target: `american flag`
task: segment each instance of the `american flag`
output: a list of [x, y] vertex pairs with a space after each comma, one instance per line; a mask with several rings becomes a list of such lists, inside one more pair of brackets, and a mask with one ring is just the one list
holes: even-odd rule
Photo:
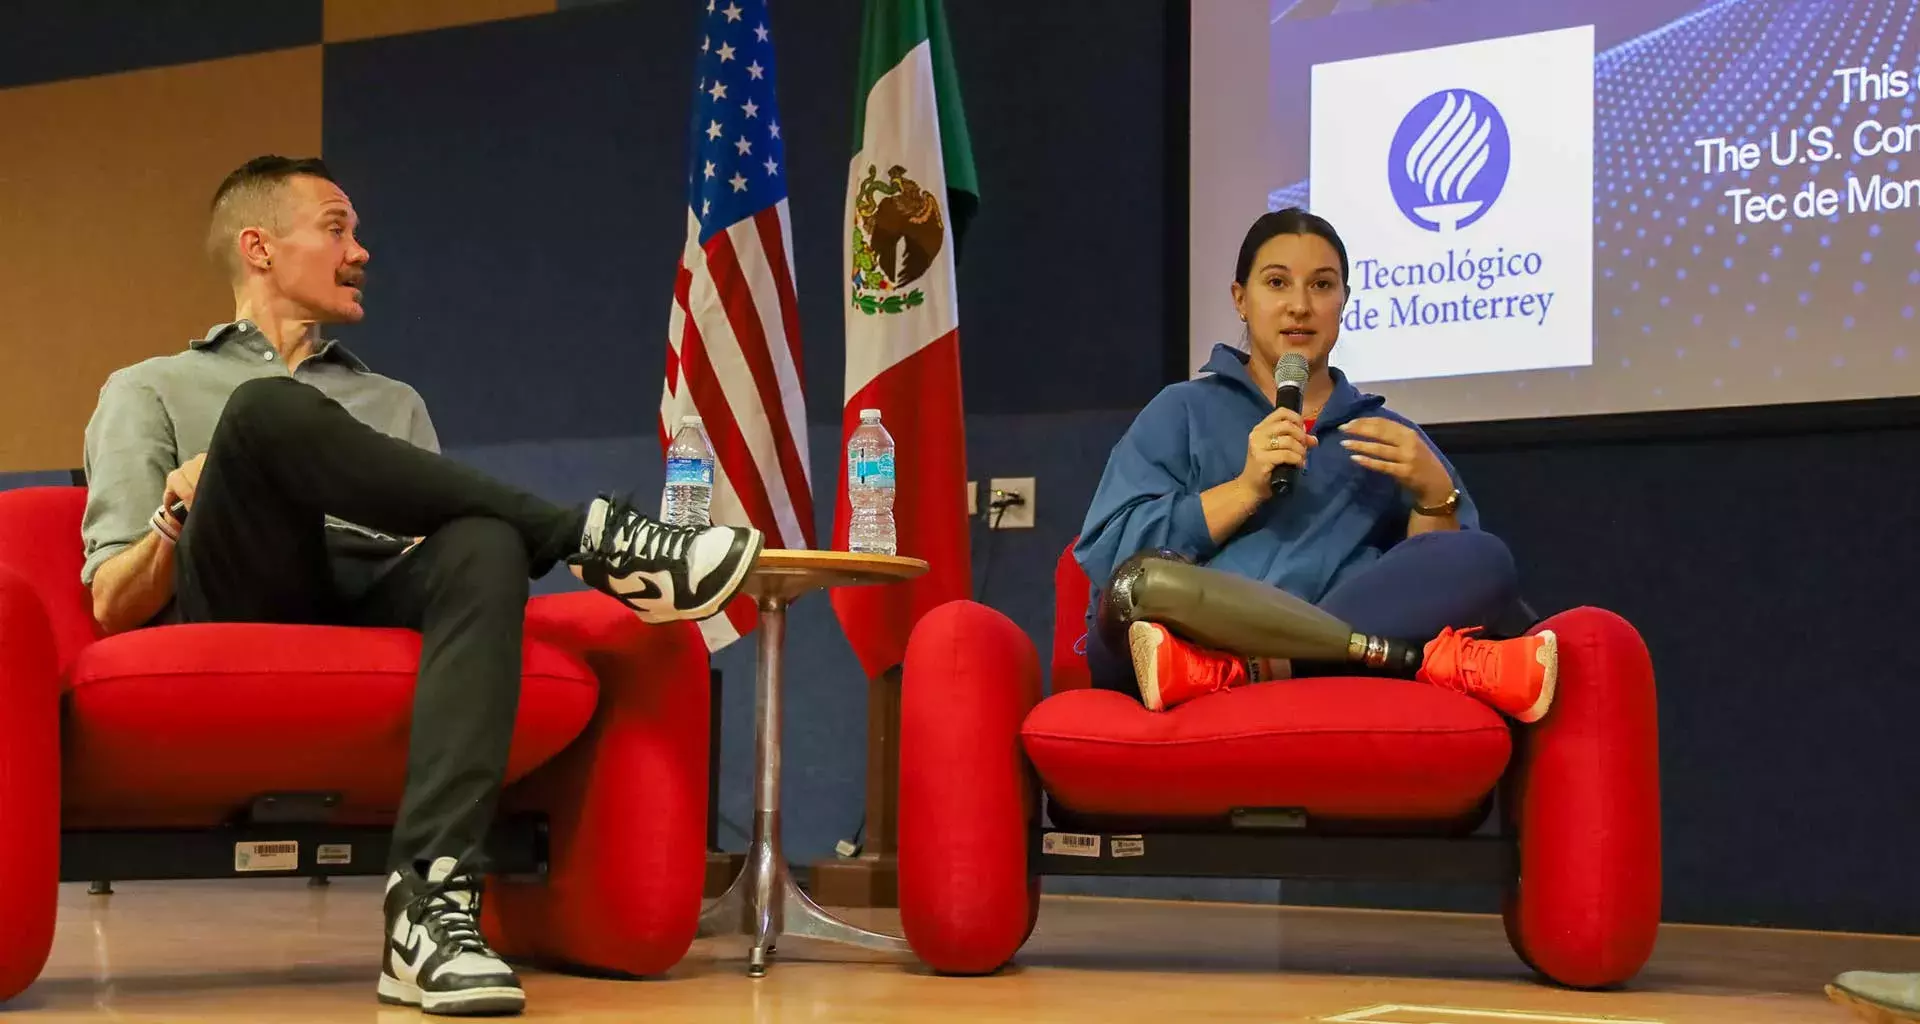
[[[798, 311], [795, 293], [784, 145], [775, 94], [774, 52], [767, 0], [700, 0], [703, 6], [690, 137], [688, 233], [676, 277], [668, 328], [665, 385], [659, 413], [663, 450], [686, 414], [700, 415], [718, 456], [711, 511], [714, 523], [751, 524], [766, 532], [768, 547], [812, 548], [814, 518], [809, 476]], [[723, 614], [701, 624], [710, 650], [718, 650], [752, 629], [757, 617], [750, 599], [740, 598]]]

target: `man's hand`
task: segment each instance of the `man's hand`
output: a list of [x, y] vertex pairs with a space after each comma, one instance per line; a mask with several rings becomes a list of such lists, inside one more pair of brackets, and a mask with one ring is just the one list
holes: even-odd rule
[[177, 501], [191, 508], [206, 456], [201, 452], [167, 475], [162, 507], [169, 507]]

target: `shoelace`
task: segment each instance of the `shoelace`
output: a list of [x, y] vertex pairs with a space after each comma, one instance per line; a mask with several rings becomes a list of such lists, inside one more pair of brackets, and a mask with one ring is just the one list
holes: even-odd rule
[[[456, 953], [477, 953], [493, 956], [478, 927], [481, 896], [480, 887], [470, 875], [456, 875], [430, 885], [415, 897], [413, 904], [424, 907], [423, 920], [436, 922], [445, 939], [444, 945]], [[463, 906], [451, 896], [455, 891], [468, 894], [468, 904]]]
[[[1195, 690], [1195, 696], [1226, 691], [1233, 688], [1232, 678], [1238, 669], [1249, 682], [1253, 677], [1245, 661], [1236, 656], [1186, 643], [1167, 630], [1162, 644], [1173, 644], [1172, 661], [1184, 670], [1185, 681]], [[1082, 641], [1088, 639], [1083, 634]]]
[[1442, 639], [1447, 641], [1440, 649], [1452, 658], [1453, 672], [1442, 674], [1458, 683], [1463, 690], [1472, 692], [1486, 689], [1488, 680], [1495, 672], [1489, 665], [1494, 655], [1493, 643], [1474, 639], [1472, 635], [1480, 632], [1482, 627], [1472, 627], [1465, 629], [1448, 629], [1442, 632]]
[[681, 559], [698, 531], [694, 527], [671, 526], [644, 518], [630, 510], [615, 535], [618, 549], [630, 551], [637, 557], [650, 561]]
[[1250, 681], [1253, 675], [1247, 670], [1244, 662], [1236, 656], [1221, 654], [1221, 660], [1213, 661], [1210, 665], [1210, 677], [1206, 689], [1209, 694], [1221, 692], [1234, 688], [1231, 681], [1237, 667], [1245, 674], [1244, 678]]
[[700, 531], [696, 528], [671, 526], [643, 516], [627, 501], [610, 502], [607, 518], [594, 553], [623, 570], [631, 560], [658, 562], [662, 559], [679, 560]]
[[1253, 678], [1246, 661], [1234, 655], [1194, 645], [1191, 649], [1194, 655], [1188, 664], [1198, 664], [1206, 677], [1200, 687], [1203, 693], [1216, 693], [1225, 691], [1233, 688], [1232, 680], [1238, 669], [1249, 682]]

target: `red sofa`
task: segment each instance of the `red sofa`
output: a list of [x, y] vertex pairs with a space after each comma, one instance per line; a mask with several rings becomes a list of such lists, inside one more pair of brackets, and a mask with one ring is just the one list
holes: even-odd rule
[[1081, 640], [1089, 584], [1068, 551], [1057, 564], [1052, 696], [1043, 697], [1036, 646], [1005, 617], [979, 604], [958, 601], [930, 612], [912, 635], [904, 667], [899, 824], [899, 903], [906, 935], [917, 955], [934, 969], [955, 973], [989, 973], [1012, 958], [1034, 926], [1040, 874], [1297, 878], [1483, 883], [1504, 889], [1507, 933], [1519, 958], [1551, 980], [1573, 987], [1612, 987], [1633, 977], [1651, 954], [1660, 914], [1661, 862], [1655, 690], [1649, 654], [1633, 628], [1613, 613], [1583, 607], [1547, 619], [1560, 638], [1561, 676], [1555, 707], [1541, 723], [1520, 727], [1464, 695], [1411, 682], [1374, 678], [1301, 679], [1208, 695], [1165, 713], [1152, 713], [1128, 696], [1090, 688]]
[[[384, 873], [386, 835], [402, 788], [419, 635], [408, 630], [247, 624], [161, 626], [100, 638], [80, 579], [83, 488], [55, 487], [0, 492], [0, 835], [0, 1002], [27, 988], [43, 968], [53, 936], [58, 881]], [[633, 975], [661, 972], [681, 959], [695, 935], [703, 885], [709, 730], [709, 664], [696, 627], [651, 628], [598, 593], [539, 596], [529, 603], [522, 691], [496, 841], [499, 870], [485, 906], [487, 933], [505, 955]], [[247, 863], [275, 870], [241, 871], [242, 843], [298, 843], [295, 865], [274, 860], [271, 847], [245, 847]], [[320, 845], [331, 845], [329, 864], [316, 863]]]

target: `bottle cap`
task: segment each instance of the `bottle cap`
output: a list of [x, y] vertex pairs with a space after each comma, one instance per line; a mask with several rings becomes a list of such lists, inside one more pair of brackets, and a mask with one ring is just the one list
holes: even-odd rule
[[702, 426], [703, 422], [701, 417], [697, 415], [687, 415], [682, 417], [680, 422], [683, 429], [688, 426]]
[[863, 421], [872, 420], [879, 420], [881, 417], [881, 410], [874, 408], [860, 410], [860, 417]]

